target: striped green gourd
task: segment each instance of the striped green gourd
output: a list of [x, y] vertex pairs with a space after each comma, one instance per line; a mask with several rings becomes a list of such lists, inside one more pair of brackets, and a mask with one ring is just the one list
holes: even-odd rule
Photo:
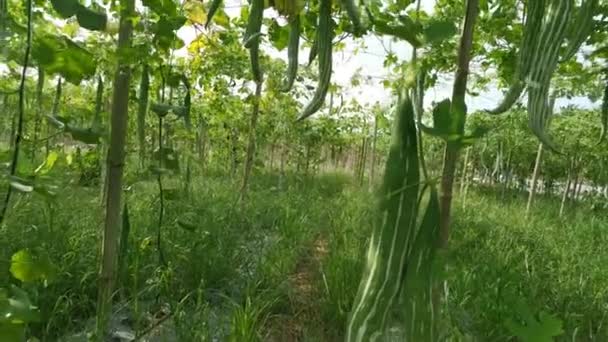
[[359, 10], [356, 5], [355, 0], [342, 0], [342, 6], [346, 11], [350, 20], [353, 25], [353, 32], [356, 37], [362, 36], [365, 31], [365, 29], [361, 21]]
[[[589, 35], [593, 27], [592, 19], [597, 5], [597, 0], [582, 0], [577, 9], [573, 0], [528, 0], [528, 14], [524, 28], [524, 33], [515, 80], [502, 103], [496, 108], [488, 112], [497, 114], [508, 110], [517, 100], [524, 88], [527, 88], [528, 96], [527, 108], [529, 115], [529, 125], [534, 134], [549, 148], [556, 150], [555, 146], [549, 138], [546, 132], [553, 110], [549, 100], [549, 95], [552, 77], [560, 61], [565, 61], [572, 58]], [[568, 43], [565, 52], [561, 50], [563, 44], [567, 39]], [[564, 53], [560, 60], [560, 52]]]
[[259, 43], [261, 34], [260, 33], [263, 20], [264, 4], [264, 0], [251, 0], [250, 7], [250, 11], [245, 33], [243, 40], [243, 44], [248, 49], [255, 45]]
[[308, 64], [309, 66], [313, 63], [317, 56], [318, 50], [318, 42], [317, 38], [315, 38], [310, 49], [308, 59]]
[[598, 0], [583, 0], [577, 11], [577, 15], [570, 28], [568, 37], [568, 44], [566, 48], [566, 51], [562, 57], [562, 61], [566, 61], [571, 59], [574, 56], [581, 46], [589, 36], [592, 31], [594, 24], [593, 17], [598, 4]]
[[568, 23], [571, 18], [572, 9], [573, 5], [572, 0], [552, 0], [548, 9], [548, 15], [541, 29], [537, 47], [534, 52], [530, 57], [531, 63], [528, 80], [528, 100], [529, 126], [533, 132], [543, 144], [556, 151], [555, 145], [551, 141], [546, 133], [546, 127], [552, 114], [553, 108], [549, 106], [549, 95], [551, 79], [559, 61], [560, 48], [567, 34]]
[[205, 24], [205, 28], [208, 28], [213, 18], [213, 17], [219, 8], [222, 2], [222, 0], [213, 0], [210, 5], [209, 9], [208, 10], [207, 19]]
[[290, 91], [292, 87], [296, 78], [298, 69], [298, 65], [300, 33], [300, 15], [295, 15], [293, 19], [289, 22], [290, 30], [288, 49], [288, 62], [287, 77], [284, 85], [281, 91], [285, 92]]
[[[378, 196], [378, 210], [367, 254], [367, 260], [361, 282], [352, 309], [347, 328], [346, 342], [386, 341], [388, 337], [390, 326], [394, 323], [396, 311], [404, 316], [398, 326], [404, 326], [412, 336], [432, 336], [433, 324], [427, 313], [433, 310], [425, 306], [431, 304], [422, 293], [429, 293], [431, 286], [424, 271], [434, 248], [437, 234], [438, 204], [435, 192], [425, 197], [429, 198], [429, 207], [420, 227], [418, 222], [420, 203], [420, 179], [416, 129], [414, 122], [414, 112], [412, 103], [407, 95], [400, 103], [396, 112], [395, 129], [383, 180]], [[413, 305], [422, 305], [426, 307], [414, 309]], [[429, 339], [419, 339], [411, 341], [426, 341]], [[398, 304], [410, 305], [406, 307]]]
[[408, 256], [408, 260], [405, 272], [406, 274], [401, 294], [400, 302], [397, 307], [402, 315], [404, 341], [437, 341], [436, 322], [433, 303], [433, 284], [435, 284], [435, 268], [436, 247], [439, 235], [439, 202], [437, 190], [434, 186], [428, 185], [422, 192], [421, 201], [427, 199], [426, 209], [411, 250]]
[[314, 114], [320, 109], [324, 102], [330, 84], [332, 71], [332, 45], [334, 34], [334, 24], [331, 16], [332, 0], [319, 0], [319, 14], [317, 32], [318, 57], [319, 75], [318, 84], [315, 92], [312, 98], [302, 111], [297, 121], [302, 120]]
[[264, 0], [251, 0], [250, 12], [244, 38], [244, 46], [249, 50], [251, 67], [253, 78], [258, 83], [262, 82], [263, 77], [260, 65], [259, 58], [261, 27], [263, 19], [264, 4]]
[[531, 56], [537, 45], [539, 35], [538, 34], [542, 25], [546, 6], [546, 0], [532, 0], [527, 2], [527, 12], [524, 24], [523, 37], [521, 47], [519, 53], [516, 72], [515, 71], [514, 80], [507, 92], [502, 102], [495, 108], [487, 112], [492, 114], [500, 114], [505, 112], [512, 107], [519, 98], [525, 87], [525, 80], [528, 75], [532, 61]]

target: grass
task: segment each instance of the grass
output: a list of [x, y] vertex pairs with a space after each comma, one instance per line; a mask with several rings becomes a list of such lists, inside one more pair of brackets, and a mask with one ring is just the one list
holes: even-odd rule
[[467, 207], [456, 211], [454, 233], [450, 257], [451, 263], [448, 280], [448, 305], [454, 325], [461, 327], [462, 332], [480, 338], [490, 338], [494, 340], [508, 340], [511, 335], [505, 324], [507, 320], [517, 320], [520, 315], [517, 308], [522, 303], [537, 315], [541, 311], [551, 314], [562, 321], [564, 333], [558, 340], [597, 341], [608, 338], [607, 316], [608, 290], [608, 253], [604, 247], [608, 241], [608, 220], [599, 217], [583, 206], [570, 211], [561, 219], [558, 214], [558, 202], [552, 198], [542, 198], [535, 203], [534, 209], [529, 218], [525, 218], [525, 202], [516, 197], [505, 202], [497, 200], [492, 194], [475, 191], [467, 201]]
[[[155, 240], [157, 224], [158, 198], [155, 184], [150, 181], [132, 183], [127, 195], [131, 230], [128, 252], [128, 268], [121, 280], [121, 302], [127, 304], [131, 312], [144, 327], [143, 316], [161, 311], [162, 304], [184, 311], [173, 313], [188, 334], [192, 326], [208, 326], [214, 336], [229, 336], [238, 316], [265, 317], [271, 314], [290, 314], [288, 287], [286, 280], [293, 271], [296, 263], [334, 212], [340, 210], [332, 201], [350, 181], [341, 175], [329, 175], [314, 179], [288, 176], [287, 189], [278, 189], [276, 175], [260, 175], [252, 186], [248, 204], [241, 208], [237, 203], [238, 195], [234, 184], [226, 178], [195, 179], [189, 197], [180, 190], [181, 184], [167, 181], [165, 187], [176, 190], [166, 197], [166, 213], [163, 225], [163, 245], [168, 267], [159, 266]], [[43, 312], [42, 323], [31, 325], [32, 335], [55, 339], [69, 332], [83, 330], [94, 313], [97, 289], [96, 276], [98, 255], [96, 251], [102, 217], [99, 207], [98, 188], [66, 187], [54, 201], [53, 227], [49, 228], [46, 210], [41, 199], [33, 195], [18, 195], [15, 199], [15, 206], [0, 233], [0, 283], [6, 284], [12, 281], [8, 272], [10, 256], [24, 247], [38, 254], [46, 254], [58, 268], [58, 277], [46, 287], [37, 286], [37, 302]], [[192, 308], [214, 312], [203, 316]], [[218, 314], [221, 319], [209, 318]]]
[[[167, 181], [166, 213], [163, 225], [163, 243], [167, 267], [159, 265], [155, 241], [158, 205], [157, 189], [153, 181], [131, 182], [127, 197], [131, 228], [126, 269], [121, 276], [119, 302], [140, 332], [158, 320], [159, 315], [170, 315], [176, 340], [209, 341], [215, 338], [231, 341], [336, 341], [341, 339], [361, 273], [374, 204], [373, 196], [346, 176], [333, 173], [315, 177], [287, 176], [284, 188], [279, 188], [278, 175], [260, 174], [254, 177], [247, 205], [241, 207], [237, 202], [237, 184], [225, 177], [215, 176], [193, 179], [191, 191], [185, 194], [179, 181]], [[570, 341], [599, 341], [608, 339], [608, 284], [607, 219], [585, 207], [571, 208], [563, 219], [558, 217], [559, 202], [551, 198], [540, 198], [529, 219], [524, 218], [525, 201], [515, 193], [502, 201], [490, 190], [470, 190], [466, 208], [457, 202], [446, 276], [443, 331], [444, 340], [512, 341], [515, 335], [511, 323], [520, 324], [527, 311], [538, 317], [543, 313], [561, 321], [563, 332], [557, 340]], [[66, 180], [51, 207], [34, 195], [17, 195], [6, 223], [0, 230], [0, 285], [13, 282], [8, 272], [10, 255], [23, 248], [47, 255], [58, 268], [57, 278], [46, 286], [30, 286], [28, 290], [42, 311], [42, 321], [30, 326], [30, 334], [50, 342], [88, 328], [95, 309], [99, 230], [102, 220], [97, 189], [75, 186]]]
[[[444, 286], [446, 297], [443, 307], [444, 317], [442, 339], [452, 341], [513, 341], [515, 332], [510, 327], [510, 321], [523, 326], [526, 312], [538, 319], [542, 315], [554, 317], [560, 321], [563, 332], [557, 337], [557, 341], [602, 341], [608, 339], [608, 252], [604, 247], [608, 241], [608, 221], [583, 205], [572, 209], [562, 219], [558, 216], [560, 200], [552, 198], [539, 198], [529, 219], [525, 219], [525, 198], [521, 195], [511, 195], [507, 201], [498, 199], [493, 190], [469, 191], [466, 208], [462, 208], [461, 202], [456, 203], [455, 219], [450, 248], [447, 256], [448, 264]], [[339, 223], [331, 226], [333, 230], [329, 235], [329, 253], [322, 269], [322, 274], [317, 282], [325, 331], [331, 341], [340, 340], [364, 261], [365, 243], [369, 226], [370, 197], [355, 191], [350, 195]]]

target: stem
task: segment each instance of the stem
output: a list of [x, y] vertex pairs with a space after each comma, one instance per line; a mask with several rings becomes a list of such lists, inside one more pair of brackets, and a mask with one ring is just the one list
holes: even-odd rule
[[531, 187], [526, 208], [526, 217], [529, 214], [531, 207], [537, 188], [537, 183], [540, 172], [542, 160], [543, 150], [543, 144], [539, 143], [533, 174]]
[[140, 86], [139, 103], [137, 117], [137, 129], [139, 145], [140, 168], [143, 169], [145, 160], [145, 119], [148, 107], [149, 85], [149, 68], [147, 64], [143, 64], [141, 80]]
[[[465, 109], [465, 99], [471, 54], [475, 23], [478, 15], [478, 6], [479, 0], [467, 0], [466, 13], [463, 31], [460, 42], [458, 58], [458, 62], [453, 89], [451, 113], [463, 112]], [[460, 147], [452, 143], [447, 143], [445, 149], [443, 169], [441, 184], [440, 209], [440, 238], [439, 245], [445, 249], [448, 243], [450, 230], [452, 195], [455, 169], [457, 164]], [[467, 116], [463, 115], [463, 119], [461, 125], [461, 131], [464, 131], [464, 122]]]
[[[424, 178], [428, 179], [429, 177], [424, 154], [423, 138], [419, 127], [422, 122], [422, 118], [424, 110], [424, 92], [425, 74], [420, 70], [416, 76], [416, 85], [413, 90], [412, 98], [416, 115], [416, 123], [418, 127], [419, 134], [417, 134], [418, 146], [418, 151], [421, 170]], [[418, 0], [416, 4], [416, 21], [418, 24], [421, 4], [421, 0]], [[411, 59], [412, 63], [416, 63], [418, 55], [417, 54], [417, 50], [414, 46], [412, 49], [412, 57]]]
[[99, 75], [98, 80], [96, 94], [95, 111], [94, 116], [91, 127], [95, 130], [96, 129], [98, 129], [101, 125], [101, 117], [103, 97], [103, 90], [104, 86], [102, 77], [100, 76]]
[[575, 204], [578, 194], [578, 190], [582, 181], [581, 179], [580, 181], [580, 163], [581, 159], [575, 158], [575, 164], [573, 169], [574, 171], [574, 181], [572, 185], [572, 188], [570, 196], [570, 201]]
[[509, 187], [511, 178], [511, 163], [512, 151], [509, 151], [508, 156], [507, 154], [507, 159], [505, 167], [503, 169], [503, 173], [506, 173], [504, 182], [503, 183], [501, 198], [504, 200], [506, 195], [506, 192]]
[[370, 169], [369, 182], [369, 188], [372, 189], [375, 175], [375, 172], [376, 149], [378, 130], [378, 120], [377, 115], [381, 115], [379, 113], [375, 116], [374, 123], [373, 134], [371, 148], [371, 153], [370, 157], [371, 161]]
[[560, 218], [563, 214], [564, 210], [569, 191], [572, 181], [573, 168], [573, 164], [574, 162], [572, 157], [570, 163], [570, 169], [569, 167], [568, 174], [567, 183], [563, 191], [560, 207], [559, 214]]
[[253, 164], [254, 157], [256, 144], [256, 128], [259, 114], [259, 110], [262, 86], [262, 82], [256, 82], [256, 88], [251, 119], [250, 124], [249, 139], [247, 151], [247, 156], [245, 166], [240, 198], [241, 202], [245, 200], [247, 191], [248, 183]]
[[[61, 103], [62, 85], [62, 81], [61, 77], [59, 77], [57, 82], [55, 96], [52, 109], [51, 114], [54, 118], [57, 114], [59, 109], [60, 101]], [[45, 148], [45, 152], [46, 156], [48, 156], [50, 149], [50, 143], [51, 143], [50, 139], [46, 141]], [[47, 121], [47, 125], [46, 134], [47, 136], [51, 136], [50, 131], [50, 126]]]
[[[14, 176], [16, 173], [20, 149], [20, 143], [22, 138], [25, 107], [25, 89], [26, 75], [29, 61], [32, 42], [32, 0], [27, 0], [27, 18], [28, 22], [27, 31], [27, 40], [23, 66], [21, 76], [19, 91], [19, 112], [17, 128], [14, 143], [14, 149], [10, 169], [10, 177]], [[7, 191], [0, 213], [0, 225], [2, 224], [9, 204], [12, 192], [12, 186], [9, 184]]]
[[166, 262], [162, 248], [162, 244], [161, 229], [163, 220], [164, 212], [164, 199], [162, 179], [163, 157], [163, 145], [162, 141], [163, 137], [162, 130], [163, 121], [163, 117], [159, 116], [158, 142], [159, 150], [159, 168], [157, 178], [157, 182], [159, 190], [159, 202], [160, 200], [159, 214], [157, 228], [157, 248], [159, 260], [159, 264], [162, 266], [166, 266]]
[[[103, 79], [101, 75], [99, 75], [98, 78], [96, 95], [95, 110], [94, 116], [91, 125], [91, 129], [94, 131], [102, 131], [102, 121], [103, 121], [101, 116], [103, 104], [104, 86]], [[105, 202], [106, 187], [106, 178], [105, 176], [106, 172], [104, 163], [103, 158], [100, 158], [98, 162], [100, 185], [100, 204], [102, 207]], [[105, 144], [102, 140], [96, 145], [97, 152], [100, 156], [104, 155], [105, 149]]]
[[121, 13], [117, 52], [118, 64], [114, 78], [110, 143], [107, 160], [107, 188], [105, 225], [103, 235], [101, 263], [99, 278], [99, 288], [97, 308], [97, 321], [96, 338], [99, 342], [104, 340], [109, 316], [112, 309], [112, 299], [114, 292], [117, 268], [117, 262], [121, 225], [121, 202], [124, 164], [125, 160], [125, 148], [128, 120], [129, 89], [130, 85], [131, 71], [127, 57], [123, 52], [130, 49], [133, 30], [131, 17], [134, 11], [134, 0], [120, 0]]
[[31, 149], [31, 158], [32, 164], [35, 162], [37, 149], [37, 144], [42, 114], [43, 108], [43, 94], [45, 75], [44, 71], [40, 66], [38, 69], [37, 94], [36, 96], [37, 100], [37, 108], [34, 129], [34, 134], [33, 139], [35, 142]]
[[14, 115], [18, 113], [12, 113], [12, 110], [10, 114], [11, 125], [8, 139], [9, 141], [9, 150], [12, 150], [14, 147], [17, 125], [17, 117], [18, 116]]
[[468, 162], [471, 149], [470, 147], [466, 149], [466, 151], [465, 156], [463, 164], [461, 180], [460, 185], [460, 195], [463, 196], [464, 189], [467, 181], [468, 166]]

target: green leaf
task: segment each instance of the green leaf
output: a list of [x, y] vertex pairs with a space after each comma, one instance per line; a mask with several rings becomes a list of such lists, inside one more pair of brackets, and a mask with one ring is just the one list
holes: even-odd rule
[[286, 26], [282, 28], [274, 18], [269, 28], [269, 37], [271, 42], [276, 49], [280, 51], [284, 50], [287, 46], [289, 42], [289, 28]]
[[26, 250], [21, 250], [11, 256], [11, 261], [10, 272], [15, 278], [23, 282], [33, 282], [38, 280], [51, 281], [54, 277], [55, 271], [48, 257], [35, 256], [31, 254]]
[[436, 20], [432, 19], [424, 28], [423, 31], [424, 43], [429, 44], [438, 43], [450, 38], [457, 34], [457, 28], [452, 21], [444, 20]]
[[[226, 13], [224, 10], [220, 9], [215, 14], [213, 18], [214, 23], [225, 28], [229, 28], [230, 26], [230, 18]], [[248, 6], [243, 6], [246, 7]]]
[[[32, 304], [27, 293], [24, 290], [12, 284], [8, 292], [4, 289], [0, 289], [0, 326], [5, 325], [22, 325], [31, 322], [36, 322], [40, 320], [40, 314], [37, 307]], [[0, 337], [2, 336], [0, 332]]]
[[101, 141], [102, 136], [101, 132], [93, 130], [92, 128], [84, 128], [72, 127], [68, 125], [65, 129], [67, 133], [71, 135], [73, 139], [87, 144], [97, 144]]
[[178, 226], [188, 231], [193, 232], [196, 230], [197, 226], [194, 225], [190, 223], [185, 222], [180, 219], [178, 219], [177, 222]]
[[25, 324], [19, 324], [1, 323], [0, 321], [0, 340], [5, 341], [25, 341]]
[[433, 120], [434, 128], [443, 134], [448, 134], [453, 133], [451, 127], [452, 127], [450, 114], [451, 102], [449, 99], [445, 99], [436, 105], [433, 110]]
[[187, 1], [184, 5], [185, 13], [186, 11], [186, 16], [190, 22], [198, 24], [204, 24], [207, 17], [207, 14], [203, 5], [202, 2]]
[[155, 44], [161, 48], [166, 50], [172, 47], [174, 43], [178, 38], [175, 32], [184, 25], [186, 21], [186, 17], [182, 16], [175, 16], [171, 17], [167, 16], [161, 16], [161, 17], [155, 26], [155, 33], [154, 40]]
[[163, 117], [170, 113], [172, 113], [179, 117], [183, 116], [186, 110], [183, 106], [178, 106], [166, 104], [158, 103], [153, 103], [150, 107], [151, 110], [159, 116]]
[[45, 71], [51, 74], [56, 73], [60, 74], [66, 80], [74, 84], [79, 84], [83, 79], [87, 79], [95, 75], [96, 69], [96, 64], [94, 55], [65, 36], [59, 37], [45, 34], [35, 37], [32, 52], [32, 56]]
[[533, 316], [530, 311], [520, 312], [520, 316], [524, 320], [523, 324], [512, 319], [508, 319], [505, 323], [507, 327], [513, 334], [524, 342], [552, 342], [556, 336], [563, 334], [562, 321], [555, 317], [547, 313], [543, 312], [540, 313], [538, 319]]
[[107, 23], [107, 15], [104, 13], [94, 11], [83, 6], [80, 6], [76, 14], [79, 25], [84, 28], [90, 30], [97, 31], [101, 31], [105, 30]]
[[177, 7], [175, 1], [171, 0], [142, 0], [142, 4], [147, 7], [154, 11], [156, 14], [161, 15], [173, 16], [177, 14]]
[[379, 34], [390, 35], [402, 39], [410, 43], [414, 47], [420, 47], [421, 43], [417, 35], [420, 33], [420, 28], [412, 19], [407, 16], [399, 16], [399, 23], [395, 23], [395, 19], [388, 15], [383, 13], [384, 14], [376, 14], [376, 16], [373, 20], [374, 28]]
[[171, 87], [175, 88], [180, 86], [181, 82], [181, 81], [184, 76], [182, 73], [173, 72], [169, 72], [167, 76], [166, 77], [166, 84], [170, 87]]
[[51, 0], [52, 5], [55, 10], [62, 18], [66, 19], [71, 17], [75, 15], [81, 5], [78, 0]]
[[51, 151], [44, 162], [39, 166], [35, 169], [34, 173], [43, 175], [49, 172], [53, 167], [58, 158], [58, 156], [57, 152], [53, 151]]

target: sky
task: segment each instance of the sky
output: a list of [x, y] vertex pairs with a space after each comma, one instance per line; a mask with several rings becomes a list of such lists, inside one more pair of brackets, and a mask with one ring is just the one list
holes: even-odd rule
[[[362, 104], [373, 104], [377, 102], [386, 105], [391, 104], [392, 98], [389, 90], [384, 88], [381, 81], [390, 75], [390, 71], [384, 68], [383, 64], [387, 51], [391, 51], [403, 60], [408, 60], [411, 55], [411, 47], [405, 42], [393, 42], [389, 37], [367, 36], [363, 38], [363, 47], [359, 48], [360, 44], [350, 40], [345, 40], [346, 46], [345, 51], [334, 51], [332, 82], [342, 86], [347, 90], [343, 93], [344, 99], [355, 98]], [[467, 96], [468, 107], [472, 111], [488, 109], [496, 106], [502, 97], [502, 91], [495, 86], [490, 85], [486, 91], [480, 92], [478, 96]], [[425, 107], [430, 107], [432, 102], [437, 102], [450, 97], [453, 77], [446, 74], [432, 89], [428, 89], [425, 95]], [[557, 108], [572, 104], [587, 108], [596, 106], [587, 99], [582, 97], [569, 100], [559, 98], [556, 102]], [[239, 15], [241, 6], [247, 4], [247, 0], [225, 0], [225, 10], [229, 16]], [[187, 44], [195, 38], [195, 31], [190, 27], [184, 27], [177, 32], [179, 37]], [[436, 0], [422, 0], [421, 6], [424, 10], [431, 14]], [[268, 48], [265, 52], [274, 57], [286, 59], [286, 50], [281, 52]], [[351, 78], [357, 73], [361, 75], [363, 80], [359, 86], [353, 88], [350, 84]], [[308, 57], [308, 49], [301, 48], [299, 60], [304, 62]]]

